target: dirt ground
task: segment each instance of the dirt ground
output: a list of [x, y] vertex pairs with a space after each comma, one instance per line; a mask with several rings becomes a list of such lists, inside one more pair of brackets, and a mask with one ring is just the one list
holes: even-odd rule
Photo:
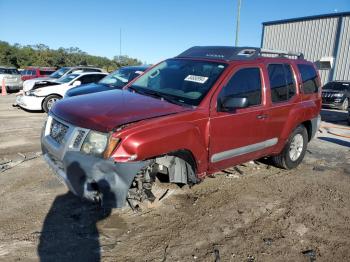
[[[183, 188], [166, 197], [158, 207], [134, 214], [130, 209], [118, 210], [98, 209], [95, 205], [81, 201], [67, 192], [66, 188], [58, 182], [40, 156], [40, 131], [45, 117], [45, 113], [30, 113], [10, 106], [14, 99], [14, 94], [0, 98], [0, 163], [3, 168], [0, 173], [0, 261], [105, 261], [283, 261], [350, 261], [350, 140], [329, 134], [326, 128], [321, 128], [317, 138], [310, 143], [304, 162], [295, 170], [286, 171], [261, 163], [248, 163], [215, 175], [192, 188]], [[346, 126], [346, 112], [325, 109], [322, 114], [323, 119], [333, 123], [322, 122], [323, 126]], [[330, 127], [329, 132], [341, 132]], [[5, 171], [6, 166], [11, 168]]]

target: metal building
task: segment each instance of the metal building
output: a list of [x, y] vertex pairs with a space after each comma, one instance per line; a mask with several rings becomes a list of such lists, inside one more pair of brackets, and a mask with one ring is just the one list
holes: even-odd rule
[[318, 68], [323, 84], [332, 80], [350, 80], [350, 12], [344, 12], [342, 13], [337, 13], [274, 21], [264, 22], [263, 26], [261, 44], [261, 48], [271, 49], [286, 50], [304, 53], [306, 59], [315, 62]]

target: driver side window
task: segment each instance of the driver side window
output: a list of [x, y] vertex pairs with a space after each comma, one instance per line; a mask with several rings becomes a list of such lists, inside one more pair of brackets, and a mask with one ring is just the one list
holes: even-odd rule
[[219, 95], [218, 101], [222, 103], [228, 98], [246, 98], [248, 102], [248, 107], [253, 106], [260, 105], [262, 100], [262, 94], [260, 68], [245, 68], [237, 71], [234, 74], [224, 87], [222, 89]]

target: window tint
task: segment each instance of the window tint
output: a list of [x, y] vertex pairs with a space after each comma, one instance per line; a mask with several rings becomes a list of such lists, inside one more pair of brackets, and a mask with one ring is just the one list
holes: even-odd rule
[[268, 67], [269, 78], [270, 82], [271, 92], [271, 98], [272, 102], [276, 103], [277, 102], [281, 102], [289, 100], [295, 93], [295, 85], [293, 79], [292, 71], [291, 70], [290, 65], [286, 64], [270, 64]]
[[105, 75], [101, 75], [103, 74], [99, 75], [85, 75], [81, 77], [78, 79], [76, 80], [81, 81], [81, 84], [86, 84], [90, 83], [97, 82], [102, 79]]
[[219, 98], [222, 102], [226, 97], [248, 98], [248, 106], [252, 106], [261, 104], [261, 79], [260, 72], [259, 68], [244, 68], [246, 69], [241, 69], [235, 73], [226, 85], [221, 91]]
[[3, 73], [13, 75], [18, 75], [19, 73], [17, 69], [13, 69], [12, 68], [8, 69], [5, 69], [5, 72]]
[[306, 94], [316, 93], [318, 92], [317, 75], [317, 74], [313, 66], [309, 65], [301, 64], [299, 64], [297, 65], [300, 72], [303, 84], [303, 92]]
[[323, 85], [323, 90], [331, 90], [342, 91], [349, 90], [350, 92], [350, 83], [344, 82], [345, 83], [339, 82], [331, 82], [327, 83], [324, 87]]
[[49, 75], [53, 73], [54, 71], [41, 70], [40, 73], [40, 75]]
[[95, 74], [97, 75], [92, 75], [92, 79], [93, 81], [91, 82], [98, 82], [103, 78], [106, 76], [101, 74]]

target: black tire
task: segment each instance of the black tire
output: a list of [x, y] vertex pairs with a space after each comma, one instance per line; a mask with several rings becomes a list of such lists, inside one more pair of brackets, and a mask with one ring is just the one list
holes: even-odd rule
[[[308, 141], [308, 136], [306, 128], [302, 125], [300, 125], [293, 131], [288, 140], [284, 148], [280, 154], [272, 157], [272, 160], [275, 165], [280, 168], [287, 169], [292, 169], [298, 166], [302, 161], [305, 155], [307, 147]], [[302, 137], [302, 148], [301, 150], [299, 146], [300, 153], [297, 153], [297, 158], [292, 157], [295, 159], [292, 159], [291, 154], [293, 149], [292, 141], [295, 145], [295, 140], [297, 137], [299, 142]]]
[[349, 103], [349, 99], [347, 98], [345, 98], [342, 104], [341, 109], [342, 110], [346, 111], [347, 110], [348, 110]]
[[[43, 101], [42, 107], [45, 112], [48, 113], [50, 110], [54, 102], [58, 102], [56, 101], [62, 99], [63, 98], [57, 95], [50, 95], [46, 97]], [[55, 101], [53, 101], [54, 99]]]

